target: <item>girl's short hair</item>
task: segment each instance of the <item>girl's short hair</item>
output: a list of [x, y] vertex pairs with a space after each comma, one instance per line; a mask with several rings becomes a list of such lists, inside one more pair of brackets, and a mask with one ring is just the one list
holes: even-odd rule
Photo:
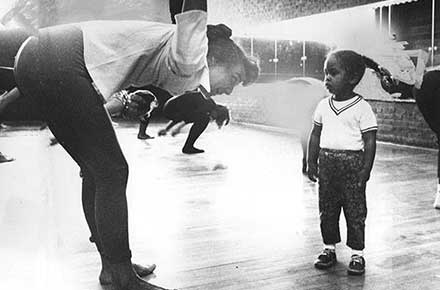
[[396, 82], [392, 77], [391, 73], [385, 68], [380, 66], [377, 62], [372, 59], [368, 57], [351, 50], [336, 50], [328, 53], [327, 60], [330, 56], [334, 56], [345, 71], [347, 73], [354, 76], [356, 78], [356, 82], [354, 86], [358, 84], [362, 78], [365, 72], [366, 68], [372, 69], [380, 79], [382, 87], [384, 90], [390, 93], [395, 91], [397, 86]]
[[259, 74], [259, 65], [257, 59], [246, 55], [241, 47], [240, 47], [230, 38], [232, 35], [232, 30], [227, 26], [223, 24], [216, 25], [207, 25], [208, 49], [208, 59], [213, 58], [218, 64], [230, 67], [238, 63], [242, 63], [245, 73], [245, 78], [243, 81], [243, 85], [245, 86], [255, 82]]

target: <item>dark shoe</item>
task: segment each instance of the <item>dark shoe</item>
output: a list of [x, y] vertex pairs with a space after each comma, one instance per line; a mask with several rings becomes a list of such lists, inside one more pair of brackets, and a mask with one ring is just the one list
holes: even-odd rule
[[327, 269], [335, 265], [337, 261], [336, 256], [336, 254], [334, 250], [326, 249], [324, 249], [315, 261], [314, 264], [315, 267], [319, 269]]
[[0, 163], [10, 162], [16, 160], [13, 158], [3, 154], [0, 151]]
[[348, 266], [347, 272], [351, 275], [360, 275], [364, 274], [365, 270], [365, 261], [363, 257], [358, 255], [352, 255], [351, 258], [351, 260]]
[[137, 137], [138, 139], [143, 140], [149, 139], [153, 139], [155, 138], [147, 134], [138, 134]]

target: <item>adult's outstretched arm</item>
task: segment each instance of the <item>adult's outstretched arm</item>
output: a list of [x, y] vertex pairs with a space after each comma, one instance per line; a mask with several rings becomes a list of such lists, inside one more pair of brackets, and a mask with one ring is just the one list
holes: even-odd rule
[[192, 10], [201, 10], [206, 12], [207, 10], [207, 0], [184, 0], [182, 10], [182, 12], [184, 12]]

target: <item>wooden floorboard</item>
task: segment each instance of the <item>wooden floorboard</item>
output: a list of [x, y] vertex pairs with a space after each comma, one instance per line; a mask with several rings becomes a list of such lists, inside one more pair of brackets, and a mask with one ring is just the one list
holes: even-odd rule
[[[198, 146], [205, 149], [206, 153], [190, 157], [179, 153], [186, 134], [145, 141], [136, 140], [136, 124], [122, 123], [116, 129], [122, 147], [131, 168], [128, 187], [130, 239], [134, 262], [158, 264], [157, 272], [146, 279], [162, 286], [183, 289], [243, 290], [326, 289], [440, 289], [440, 211], [433, 209], [432, 205], [436, 184], [436, 151], [426, 149], [379, 144], [375, 166], [367, 190], [368, 212], [366, 238], [366, 275], [361, 277], [347, 276], [346, 269], [350, 253], [345, 244], [345, 221], [341, 215], [341, 233], [344, 241], [337, 247], [338, 263], [332, 270], [320, 271], [313, 268], [313, 261], [321, 248], [316, 186], [301, 175], [301, 150], [297, 137], [291, 135], [234, 124], [220, 131], [211, 126], [198, 142]], [[48, 147], [50, 132], [26, 126], [6, 129], [0, 135], [0, 150], [17, 158], [15, 162], [0, 165], [1, 194], [0, 201], [0, 289], [54, 289], [95, 290], [104, 289], [98, 284], [99, 258], [92, 244], [88, 243], [88, 232], [81, 208], [79, 169], [60, 146]], [[148, 128], [153, 134], [164, 124], [154, 123]]]

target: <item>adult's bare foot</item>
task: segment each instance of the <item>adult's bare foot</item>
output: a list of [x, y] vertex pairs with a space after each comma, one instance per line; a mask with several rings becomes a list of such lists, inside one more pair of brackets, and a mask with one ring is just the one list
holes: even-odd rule
[[[101, 258], [102, 264], [102, 268], [101, 272], [99, 276], [99, 281], [101, 285], [107, 285], [112, 284], [111, 265], [108, 261], [108, 260], [102, 257]], [[143, 277], [149, 275], [153, 273], [157, 265], [153, 264], [144, 266], [138, 264], [132, 263], [132, 267], [135, 273], [141, 277]]]
[[143, 280], [136, 274], [130, 261], [122, 263], [116, 264], [112, 264], [110, 267], [112, 275], [112, 285], [115, 290], [168, 290], [168, 289], [151, 284]]
[[4, 163], [14, 161], [15, 159], [4, 154], [0, 152], [0, 163]]

